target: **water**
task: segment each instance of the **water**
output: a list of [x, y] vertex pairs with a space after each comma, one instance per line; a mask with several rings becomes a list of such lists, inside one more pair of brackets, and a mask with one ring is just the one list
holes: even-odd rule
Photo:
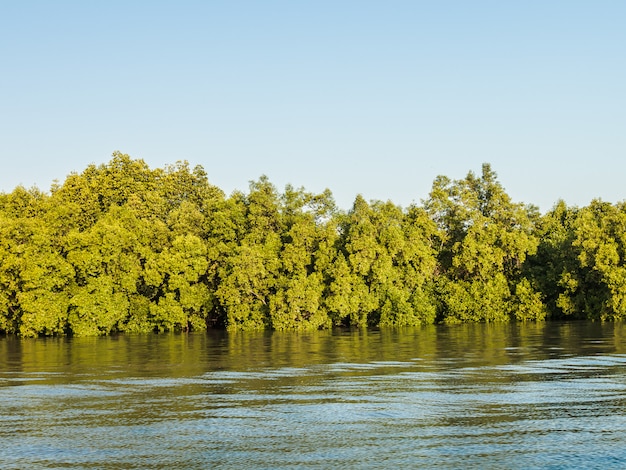
[[0, 338], [0, 468], [100, 468], [105, 469], [154, 468], [626, 468], [626, 325], [590, 323], [535, 324], [438, 326], [403, 330], [318, 332], [307, 334], [210, 334], [122, 336], [109, 338], [20, 340], [13, 338]]

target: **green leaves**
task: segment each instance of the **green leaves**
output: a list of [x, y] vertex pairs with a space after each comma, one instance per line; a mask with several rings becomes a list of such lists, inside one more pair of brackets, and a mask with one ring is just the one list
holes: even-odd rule
[[626, 205], [594, 201], [585, 209], [569, 208], [562, 201], [542, 217], [534, 207], [512, 202], [488, 164], [478, 176], [471, 172], [461, 181], [438, 176], [427, 201], [404, 209], [390, 202], [368, 201], [357, 195], [350, 211], [338, 211], [329, 190], [315, 194], [288, 185], [281, 194], [265, 176], [251, 182], [248, 193], [236, 192], [226, 199], [222, 191], [210, 184], [204, 170], [181, 161], [157, 170], [116, 151], [109, 163], [71, 174], [47, 194], [35, 189], [16, 188], [11, 194], [0, 194], [0, 332], [27, 336], [50, 335], [91, 335], [200, 330], [214, 326], [235, 330], [306, 330], [333, 327], [394, 327], [446, 322], [540, 321], [546, 318], [584, 318], [607, 320], [626, 319]]
[[339, 258], [337, 269], [331, 289], [331, 295], [336, 292], [348, 297], [348, 302], [331, 296], [331, 302], [343, 310], [341, 321], [356, 326], [378, 325], [385, 326], [400, 326], [430, 323], [434, 321], [434, 300], [432, 296], [432, 286], [436, 263], [435, 253], [432, 248], [435, 226], [421, 209], [412, 206], [407, 213], [390, 202], [374, 202], [370, 205], [362, 197], [357, 196], [352, 210], [344, 221], [342, 243], [346, 258]]
[[581, 210], [575, 224], [575, 238], [572, 245], [578, 250], [579, 272], [570, 273], [570, 277], [576, 278], [578, 290], [587, 293], [584, 297], [584, 311], [590, 318], [605, 320], [617, 320], [626, 318], [626, 208], [623, 204], [615, 205], [595, 200], [589, 206]]
[[150, 308], [153, 323], [158, 331], [187, 330], [192, 327], [196, 330], [202, 330], [206, 328], [206, 318], [212, 306], [212, 295], [202, 281], [206, 275], [208, 267], [207, 248], [205, 243], [195, 235], [179, 235], [172, 241], [171, 246], [158, 253], [151, 253], [146, 261], [144, 281], [151, 291], [159, 292], [160, 296]]
[[[475, 321], [507, 321], [512, 316], [533, 317], [532, 313], [537, 306], [535, 301], [538, 295], [530, 283], [519, 284], [523, 281], [522, 267], [528, 256], [536, 252], [539, 241], [535, 234], [536, 216], [534, 208], [512, 203], [488, 164], [484, 164], [480, 178], [470, 172], [465, 179], [453, 182], [443, 177], [436, 180], [430, 198], [426, 203], [426, 208], [445, 235], [441, 236], [441, 248], [438, 255], [441, 270], [447, 279], [439, 284], [439, 297], [441, 301], [440, 318], [446, 322]], [[516, 313], [519, 308], [527, 309], [525, 314]], [[544, 315], [537, 313], [534, 317], [540, 319]]]

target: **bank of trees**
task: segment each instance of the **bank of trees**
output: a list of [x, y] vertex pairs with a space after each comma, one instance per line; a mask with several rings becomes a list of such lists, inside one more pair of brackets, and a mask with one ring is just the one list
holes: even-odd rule
[[298, 330], [350, 326], [405, 326], [435, 323], [522, 321], [567, 318], [617, 320], [626, 317], [626, 205], [594, 201], [582, 209], [559, 202], [543, 216], [534, 207], [512, 202], [489, 165], [459, 181], [438, 176], [426, 201], [403, 209], [391, 202], [367, 201], [358, 195], [349, 211], [338, 210], [329, 191], [317, 194], [288, 186], [281, 194], [264, 176], [250, 184], [249, 190], [228, 196], [210, 183], [203, 168], [181, 163], [157, 169], [117, 152], [109, 162], [71, 175], [47, 192], [19, 187], [0, 196], [0, 332], [25, 336], [50, 335], [101, 335], [109, 333], [196, 330], [216, 327], [234, 330]]

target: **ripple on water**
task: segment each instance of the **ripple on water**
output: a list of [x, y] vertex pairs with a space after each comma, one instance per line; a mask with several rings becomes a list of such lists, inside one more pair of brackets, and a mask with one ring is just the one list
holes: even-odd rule
[[[446, 356], [445, 349], [430, 348], [422, 355], [409, 343], [403, 343], [404, 352], [393, 344], [378, 357], [369, 350], [362, 361], [348, 348], [325, 361], [290, 361], [281, 354], [274, 368], [266, 357], [257, 368], [250, 361], [242, 365], [229, 356], [221, 362], [219, 350], [208, 352], [212, 362], [198, 365], [204, 349], [185, 361], [183, 349], [171, 349], [176, 364], [186, 364], [184, 370], [170, 366], [160, 369], [150, 361], [151, 368], [124, 371], [118, 364], [102, 366], [107, 373], [60, 374], [0, 372], [0, 418], [0, 460], [3, 468], [46, 467], [111, 468], [364, 468], [626, 468], [626, 355], [572, 351], [571, 342], [564, 345], [505, 346], [484, 357], [478, 347]], [[605, 338], [592, 343], [595, 352], [612, 343]], [[369, 348], [376, 347], [376, 332], [369, 335]]]

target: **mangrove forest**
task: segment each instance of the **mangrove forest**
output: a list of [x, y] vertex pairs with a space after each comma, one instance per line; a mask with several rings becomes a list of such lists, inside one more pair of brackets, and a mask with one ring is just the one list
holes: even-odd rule
[[335, 327], [408, 326], [438, 323], [532, 321], [559, 319], [620, 320], [626, 317], [626, 204], [593, 200], [586, 208], [572, 207], [560, 200], [544, 215], [534, 205], [512, 202], [489, 164], [459, 180], [437, 176], [427, 199], [404, 209], [390, 201], [368, 201], [357, 195], [350, 210], [338, 209], [329, 190], [317, 194], [287, 186], [281, 193], [265, 176], [251, 182], [247, 191], [228, 195], [210, 183], [204, 168], [183, 162], [152, 170], [144, 161], [116, 152], [107, 164], [91, 165], [45, 191], [18, 186], [11, 193], [0, 193], [0, 333], [29, 337], [44, 335], [104, 335], [121, 332], [197, 331], [215, 327], [236, 330], [309, 330]]

